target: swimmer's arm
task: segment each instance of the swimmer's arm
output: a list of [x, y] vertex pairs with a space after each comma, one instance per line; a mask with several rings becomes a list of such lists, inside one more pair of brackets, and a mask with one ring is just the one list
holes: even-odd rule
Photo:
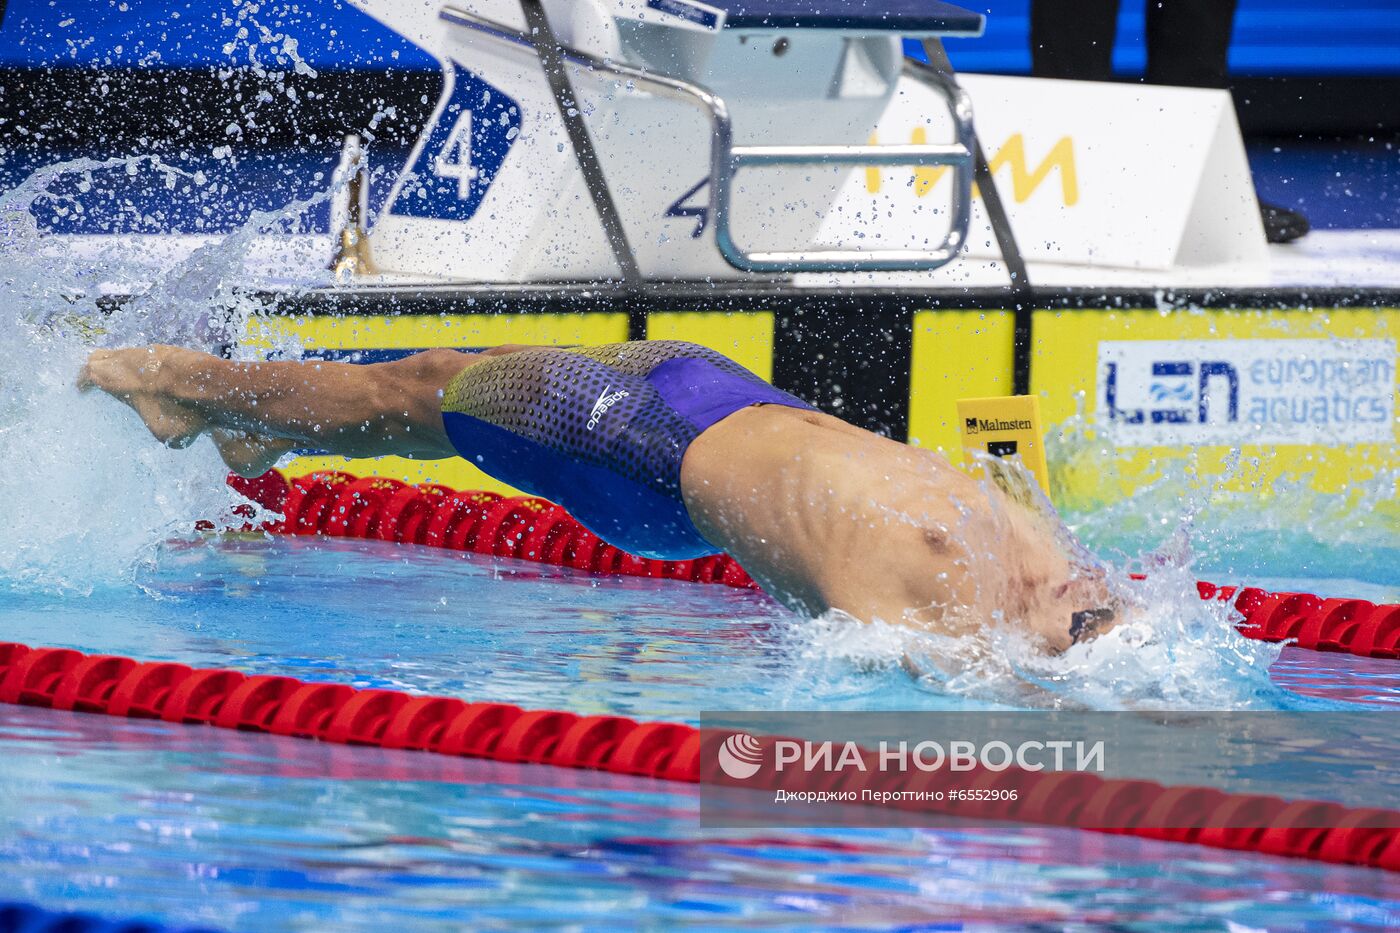
[[452, 377], [484, 355], [436, 349], [391, 362], [365, 365], [318, 361], [241, 363], [178, 347], [157, 346], [127, 350], [97, 351], [90, 358], [79, 381], [83, 387], [98, 387], [131, 404], [150, 423], [147, 401], [191, 414], [190, 439], [206, 431], [235, 431], [262, 437], [285, 439], [343, 456], [364, 457], [390, 455], [425, 458], [448, 457], [455, 453], [444, 432], [440, 413], [441, 393]]

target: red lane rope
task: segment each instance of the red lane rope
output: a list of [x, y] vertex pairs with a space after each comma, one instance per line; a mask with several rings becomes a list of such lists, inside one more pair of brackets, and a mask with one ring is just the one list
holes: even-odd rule
[[[725, 733], [669, 722], [639, 722], [620, 716], [580, 716], [566, 712], [371, 689], [167, 663], [0, 642], [0, 702], [82, 712], [212, 726], [348, 744], [585, 769], [689, 783], [700, 782], [702, 748], [712, 763]], [[1001, 791], [1017, 788], [1016, 799], [998, 803], [985, 814], [992, 819], [1052, 825], [1114, 826], [1097, 831], [1400, 871], [1400, 812], [1231, 793], [1203, 787], [1167, 787], [1145, 780], [1104, 779], [1094, 774], [983, 770], [964, 779], [970, 788]], [[857, 791], [868, 779], [864, 772], [834, 777], [828, 791]], [[956, 812], [943, 804], [902, 800], [894, 807]]]
[[[229, 485], [246, 497], [285, 516], [283, 520], [263, 527], [271, 533], [378, 539], [529, 560], [594, 572], [723, 584], [741, 588], [758, 587], [732, 557], [722, 555], [690, 561], [660, 561], [629, 554], [603, 542], [555, 504], [529, 497], [504, 498], [491, 492], [458, 491], [432, 484], [413, 486], [387, 478], [359, 478], [343, 473], [318, 473], [288, 481], [276, 470], [252, 480], [230, 475]], [[1253, 587], [1220, 586], [1202, 581], [1197, 586], [1202, 600], [1231, 601], [1243, 617], [1237, 627], [1247, 637], [1274, 642], [1291, 641], [1301, 648], [1400, 660], [1400, 605], [1380, 605], [1357, 599], [1327, 599], [1307, 593], [1276, 593]]]
[[1201, 580], [1197, 585], [1202, 600], [1232, 601], [1245, 618], [1237, 626], [1246, 637], [1272, 642], [1291, 641], [1299, 647], [1321, 651], [1349, 653], [1357, 656], [1400, 660], [1400, 604], [1375, 604], [1361, 599], [1325, 598], [1305, 593], [1273, 592], [1251, 587], [1218, 586]]
[[593, 572], [721, 584], [742, 588], [758, 588], [731, 556], [720, 555], [685, 561], [660, 561], [629, 554], [600, 540], [557, 505], [533, 497], [503, 497], [493, 492], [461, 491], [434, 484], [413, 486], [388, 478], [360, 478], [337, 472], [312, 474], [289, 482], [274, 470], [252, 481], [231, 475], [228, 482], [239, 493], [273, 511], [284, 513], [284, 520], [262, 526], [274, 534], [319, 535], [400, 542], [535, 561]]

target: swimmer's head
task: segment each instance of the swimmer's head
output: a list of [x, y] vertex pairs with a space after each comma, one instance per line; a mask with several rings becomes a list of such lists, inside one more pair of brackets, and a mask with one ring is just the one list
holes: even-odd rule
[[1117, 610], [1112, 607], [1100, 607], [1095, 609], [1082, 610], [1071, 615], [1069, 630], [1071, 644], [1076, 644], [1093, 639], [1117, 623]]
[[1041, 603], [1033, 609], [1032, 626], [1051, 652], [1061, 653], [1074, 645], [1092, 641], [1125, 620], [1126, 606], [1111, 592], [1101, 572], [1082, 572], [1066, 582], [1051, 588]]
[[[1127, 608], [1108, 582], [1105, 567], [1072, 535], [1030, 471], [1017, 461], [988, 456], [980, 459], [986, 475], [998, 492], [1011, 528], [1022, 528], [1023, 534], [1011, 540], [1011, 545], [1037, 556], [1031, 559], [1045, 574], [1034, 574], [1025, 594], [1026, 622], [1050, 652], [1061, 653], [1074, 645], [1092, 640], [1125, 620]], [[1046, 548], [1046, 538], [1053, 542], [1053, 547]]]

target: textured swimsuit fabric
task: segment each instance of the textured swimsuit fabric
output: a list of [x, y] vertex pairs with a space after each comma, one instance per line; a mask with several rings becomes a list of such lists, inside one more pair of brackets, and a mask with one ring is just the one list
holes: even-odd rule
[[489, 358], [464, 370], [449, 384], [443, 400], [444, 424], [460, 454], [503, 482], [561, 504], [604, 540], [635, 553], [666, 559], [684, 559], [718, 552], [694, 528], [681, 500], [680, 467], [687, 447], [702, 431], [728, 414], [753, 404], [777, 404], [809, 409], [805, 402], [776, 389], [729, 358], [699, 345], [677, 341], [645, 341], [572, 349], [534, 348]]

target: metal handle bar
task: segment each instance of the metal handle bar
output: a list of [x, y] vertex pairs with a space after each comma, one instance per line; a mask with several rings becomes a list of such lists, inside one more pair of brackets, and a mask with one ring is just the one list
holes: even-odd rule
[[[663, 95], [697, 107], [709, 116], [712, 130], [710, 192], [710, 212], [714, 223], [717, 247], [727, 262], [740, 271], [788, 273], [808, 271], [913, 271], [937, 269], [955, 258], [966, 240], [970, 216], [974, 140], [970, 99], [955, 83], [930, 80], [920, 72], [905, 72], [937, 92], [949, 108], [958, 139], [953, 145], [827, 146], [734, 146], [732, 124], [725, 101], [702, 85], [617, 64], [571, 47], [560, 48], [564, 58], [576, 64], [650, 87]], [[940, 246], [933, 250], [853, 250], [831, 249], [751, 253], [736, 245], [730, 226], [734, 174], [742, 167], [796, 164], [888, 166], [949, 166], [953, 169], [952, 223]], [[440, 17], [538, 53], [528, 34], [450, 4], [441, 8]]]
[[[953, 82], [931, 80], [921, 72], [908, 70], [904, 73], [934, 90], [946, 102], [956, 130], [956, 142], [950, 145], [829, 146], [762, 146], [733, 148], [722, 184], [716, 186], [712, 203], [716, 212], [716, 237], [721, 254], [736, 268], [754, 272], [925, 271], [939, 268], [955, 259], [965, 242], [970, 222], [971, 194], [975, 162], [971, 103], [966, 93]], [[729, 225], [732, 178], [742, 166], [768, 166], [793, 164], [889, 166], [950, 166], [953, 171], [953, 188], [950, 205], [952, 220], [943, 241], [934, 250], [872, 250], [832, 249], [749, 253], [735, 244]]]

